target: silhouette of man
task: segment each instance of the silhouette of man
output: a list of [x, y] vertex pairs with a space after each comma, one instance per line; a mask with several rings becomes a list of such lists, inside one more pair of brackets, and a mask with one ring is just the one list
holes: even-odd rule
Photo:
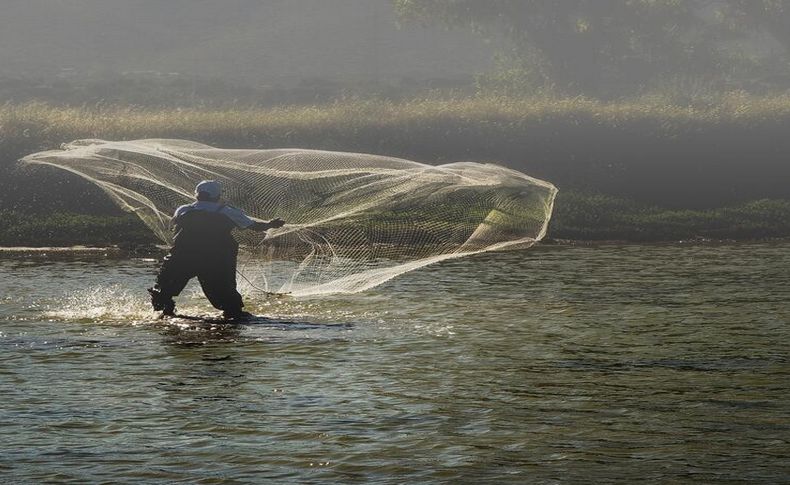
[[168, 255], [164, 258], [154, 287], [149, 289], [154, 310], [162, 312], [161, 317], [176, 315], [173, 297], [179, 295], [191, 278], [197, 277], [205, 295], [214, 307], [223, 311], [223, 318], [236, 319], [252, 316], [243, 310], [242, 298], [236, 287], [236, 269], [238, 245], [231, 233], [234, 228], [248, 229], [259, 232], [284, 226], [284, 221], [277, 219], [266, 222], [253, 220], [241, 210], [227, 205], [221, 201], [222, 184], [214, 180], [206, 180], [199, 183], [195, 188], [196, 202], [181, 206], [176, 210], [172, 220], [175, 231], [174, 241]]

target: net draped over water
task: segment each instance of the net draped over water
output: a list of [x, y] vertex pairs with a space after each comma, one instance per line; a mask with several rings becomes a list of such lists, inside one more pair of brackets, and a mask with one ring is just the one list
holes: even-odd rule
[[75, 173], [100, 186], [122, 209], [136, 213], [164, 244], [172, 241], [171, 218], [177, 206], [193, 202], [195, 183], [209, 178], [222, 182], [224, 200], [255, 218], [268, 220], [279, 216], [288, 224], [263, 234], [239, 230], [234, 233], [241, 246], [239, 271], [255, 290], [300, 295], [355, 292], [369, 289], [400, 274], [439, 261], [494, 250], [527, 248], [545, 236], [557, 190], [552, 184], [497, 165], [466, 162], [433, 166], [406, 160], [375, 155], [296, 149], [245, 150], [241, 149], [219, 149], [193, 142], [180, 140], [152, 139], [132, 141], [79, 140], [65, 145], [60, 149], [26, 156], [22, 162], [52, 165]]

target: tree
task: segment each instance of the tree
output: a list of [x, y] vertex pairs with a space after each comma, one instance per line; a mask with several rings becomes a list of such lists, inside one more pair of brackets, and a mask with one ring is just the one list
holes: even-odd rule
[[541, 79], [564, 91], [597, 94], [623, 90], [638, 91], [678, 76], [722, 80], [733, 64], [744, 57], [734, 46], [756, 30], [768, 31], [790, 49], [790, 1], [782, 0], [435, 0], [393, 0], [399, 14], [404, 20], [438, 22], [450, 26], [465, 25], [488, 37], [502, 36], [510, 42], [514, 58], [528, 63], [539, 72]]
[[[742, 32], [761, 32], [770, 35], [772, 39], [781, 44], [786, 50], [790, 50], [790, 0], [728, 0], [722, 3], [728, 9], [727, 16], [731, 21], [733, 29]], [[738, 30], [736, 26], [741, 26]]]

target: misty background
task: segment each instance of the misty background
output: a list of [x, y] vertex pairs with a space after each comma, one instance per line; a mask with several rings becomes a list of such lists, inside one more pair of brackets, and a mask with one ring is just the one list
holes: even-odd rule
[[401, 22], [390, 0], [167, 0], [6, 0], [0, 8], [0, 97], [16, 101], [39, 99], [55, 102], [92, 102], [99, 101], [164, 104], [187, 104], [198, 101], [240, 101], [259, 104], [320, 101], [346, 95], [399, 95], [434, 89], [471, 89], [476, 74], [491, 70], [496, 44], [464, 29], [447, 30], [412, 22]]
[[524, 95], [549, 92], [611, 99], [655, 93], [692, 97], [718, 92], [741, 90], [753, 93], [784, 92], [790, 85], [790, 11], [788, 2], [776, 0], [583, 0], [558, 2], [542, 0], [230, 0], [5, 0], [0, 8], [0, 100], [17, 102], [33, 100], [72, 104], [102, 102], [161, 105], [182, 105], [238, 103], [261, 105], [320, 102], [348, 96], [399, 98], [440, 91], [466, 94], [484, 92]]

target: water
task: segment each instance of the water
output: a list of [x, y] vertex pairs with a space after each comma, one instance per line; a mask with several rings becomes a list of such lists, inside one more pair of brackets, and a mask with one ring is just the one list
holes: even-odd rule
[[[153, 279], [153, 261], [92, 258], [2, 258], [0, 266], [0, 481], [17, 483], [62, 482], [219, 483], [272, 482], [325, 483], [438, 483], [675, 482], [752, 481], [765, 483], [790, 482], [790, 367], [788, 345], [790, 338], [790, 243], [684, 246], [544, 247], [450, 261], [414, 272], [363, 294], [307, 299], [276, 299], [250, 306], [253, 311], [275, 316], [281, 323], [244, 326], [154, 322], [143, 290]], [[209, 313], [195, 286], [180, 301], [182, 312]]]

